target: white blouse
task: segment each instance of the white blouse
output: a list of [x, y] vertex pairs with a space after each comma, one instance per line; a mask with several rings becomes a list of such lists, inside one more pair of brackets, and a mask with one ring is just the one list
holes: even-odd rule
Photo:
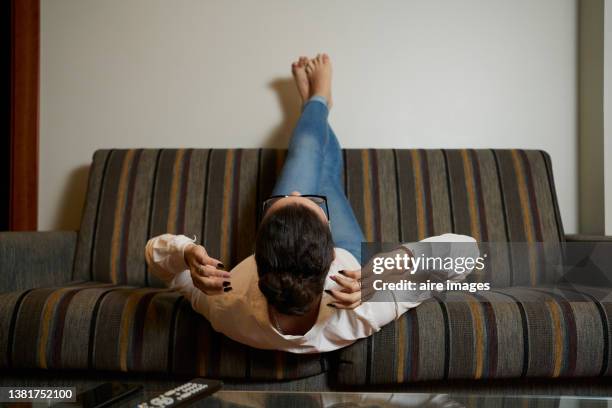
[[[146, 260], [152, 272], [170, 288], [177, 290], [190, 302], [194, 310], [204, 316], [215, 330], [224, 334], [234, 340], [259, 349], [273, 349], [296, 353], [314, 353], [332, 351], [349, 345], [361, 338], [370, 336], [411, 308], [416, 307], [431, 295], [421, 296], [413, 301], [365, 302], [353, 310], [331, 308], [326, 305], [335, 300], [332, 296], [323, 292], [317, 320], [311, 329], [303, 335], [286, 335], [279, 332], [270, 321], [267, 300], [259, 289], [256, 263], [253, 255], [249, 256], [231, 270], [231, 281], [232, 291], [212, 296], [206, 295], [193, 285], [189, 269], [184, 260], [184, 248], [195, 240], [183, 235], [162, 234], [149, 240], [146, 246]], [[325, 282], [325, 289], [339, 289], [338, 285], [328, 277], [337, 274], [341, 270], [354, 270], [360, 268], [360, 264], [351, 253], [341, 248], [335, 248], [335, 258], [330, 267]], [[467, 242], [473, 244], [471, 253], [477, 256], [478, 248], [473, 237], [451, 234], [445, 234], [440, 236], [432, 237], [420, 242]], [[461, 280], [472, 271], [467, 270], [460, 274], [452, 274], [447, 277], [453, 280]]]

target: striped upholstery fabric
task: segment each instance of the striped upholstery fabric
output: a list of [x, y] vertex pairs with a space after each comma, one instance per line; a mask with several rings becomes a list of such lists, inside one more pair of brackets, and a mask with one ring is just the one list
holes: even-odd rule
[[[133, 150], [100, 150], [95, 153], [90, 175], [87, 197], [77, 245], [73, 278], [139, 286], [161, 286], [149, 272], [144, 260], [143, 248], [149, 238], [165, 232], [193, 236], [226, 265], [233, 266], [252, 253], [260, 203], [271, 191], [284, 160], [285, 150], [247, 149], [137, 149]], [[480, 241], [503, 242], [560, 242], [564, 238], [556, 200], [549, 157], [545, 152], [520, 150], [438, 150], [346, 149], [345, 154], [345, 188], [368, 241], [406, 242], [448, 232], [472, 235]], [[492, 254], [491, 266], [470, 279], [489, 281], [498, 286], [537, 284], [552, 279], [535, 272], [536, 262], [512, 265], [510, 250]]]
[[555, 281], [559, 275], [545, 274], [541, 262], [555, 263], [560, 251], [554, 245], [564, 239], [552, 177], [550, 158], [545, 152], [521, 150], [373, 150], [346, 150], [346, 165], [347, 193], [368, 241], [391, 242], [411, 242], [448, 232], [470, 235], [482, 242], [547, 242], [547, 252], [529, 254], [529, 258], [511, 256], [521, 248], [493, 246], [490, 251], [489, 264], [481, 273], [473, 273], [467, 280], [489, 282], [495, 287], [505, 287], [511, 285], [533, 285]]
[[226, 265], [233, 266], [252, 253], [260, 199], [270, 194], [277, 173], [284, 159], [284, 151], [242, 150], [181, 149], [100, 150], [95, 153], [90, 175], [88, 190], [75, 258], [74, 278], [141, 286], [161, 286], [149, 272], [145, 263], [143, 248], [149, 238], [166, 232], [193, 236]]
[[152, 372], [174, 374], [191, 377], [198, 376], [247, 380], [288, 380], [316, 375], [327, 369], [327, 361], [324, 355], [301, 355], [252, 349], [233, 341], [215, 332], [204, 318], [193, 311], [190, 304], [175, 292], [166, 289], [119, 286], [108, 283], [84, 282], [60, 288], [44, 288], [4, 294], [0, 294], [0, 368], [89, 369], [128, 372]]
[[612, 370], [610, 343], [612, 323], [612, 298], [609, 290], [587, 287], [562, 289], [549, 287], [515, 287], [502, 290], [486, 291], [471, 294], [467, 292], [447, 292], [425, 302], [402, 316], [396, 323], [386, 326], [374, 336], [341, 350], [339, 359], [338, 380], [342, 385], [387, 384], [431, 380], [535, 377], [574, 377], [609, 376]]
[[[318, 374], [328, 368], [325, 357], [264, 352], [243, 347], [218, 334], [175, 293], [169, 292], [148, 271], [143, 252], [148, 238], [164, 233], [195, 235], [211, 254], [231, 267], [252, 253], [261, 200], [270, 195], [287, 151], [264, 149], [113, 149], [95, 151], [75, 254], [72, 280], [90, 282], [83, 285], [4, 294], [0, 298], [0, 367], [85, 368], [126, 371], [152, 371], [247, 379], [289, 379]], [[344, 151], [344, 178], [346, 192], [368, 240], [385, 242], [414, 241], [430, 235], [452, 232], [472, 235], [482, 241], [562, 243], [563, 237], [548, 154], [540, 151], [512, 150], [402, 150], [350, 149]], [[437, 366], [440, 350], [436, 344], [448, 334], [457, 342], [455, 330], [467, 330], [480, 320], [473, 320], [468, 294], [462, 303], [449, 303], [446, 310], [431, 301], [368, 340], [363, 340], [339, 353], [343, 365], [339, 374], [344, 382], [391, 382], [448, 375]], [[555, 277], [536, 273], [537, 258], [522, 266], [512, 262], [512, 251], [496, 252], [484, 274], [472, 276], [472, 280], [489, 280], [500, 286], [537, 284]], [[411, 374], [392, 377], [377, 372], [372, 360], [391, 361], [396, 346], [402, 348], [405, 356], [431, 363], [414, 366], [407, 358], [403, 370]], [[514, 309], [502, 310], [486, 329], [499, 333], [486, 341], [501, 341], [504, 330], [514, 333], [516, 321], [507, 318]], [[494, 376], [519, 375], [501, 352]], [[445, 351], [454, 365], [447, 370], [449, 378], [462, 368], [461, 351], [454, 348]], [[419, 337], [399, 334], [411, 327], [419, 327]], [[468, 336], [460, 343], [445, 343], [470, 345]], [[431, 329], [432, 337], [427, 322], [439, 325]]]

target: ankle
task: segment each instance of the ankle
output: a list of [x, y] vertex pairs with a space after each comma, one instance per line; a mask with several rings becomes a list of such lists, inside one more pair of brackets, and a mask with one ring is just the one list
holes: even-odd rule
[[314, 95], [310, 97], [307, 101], [305, 101], [304, 105], [312, 101], [314, 102], [315, 101], [324, 104], [327, 108], [329, 104], [327, 97], [321, 94], [314, 94]]

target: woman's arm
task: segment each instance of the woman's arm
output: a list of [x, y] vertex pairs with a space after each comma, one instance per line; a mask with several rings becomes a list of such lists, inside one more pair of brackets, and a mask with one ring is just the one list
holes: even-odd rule
[[163, 281], [169, 288], [179, 291], [191, 304], [196, 311], [208, 317], [209, 313], [208, 296], [224, 293], [224, 288], [230, 287], [226, 282], [230, 282], [230, 273], [216, 268], [221, 263], [208, 255], [203, 247], [194, 243], [195, 240], [183, 235], [164, 234], [148, 240], [145, 250], [145, 257], [152, 273]]
[[193, 244], [195, 240], [183, 235], [163, 234], [150, 239], [147, 243], [145, 249], [145, 259], [152, 273], [166, 283], [170, 282], [175, 276], [181, 272], [189, 269], [185, 257], [185, 248]]
[[[464, 279], [471, 273], [475, 266], [475, 262], [465, 263], [468, 258], [474, 261], [480, 256], [480, 250], [476, 240], [470, 236], [450, 233], [430, 237], [415, 243], [404, 244], [412, 253], [417, 262], [419, 257], [423, 262], [416, 265], [416, 269], [413, 273], [415, 280], [422, 278], [429, 279], [436, 282], [455, 281], [459, 281]], [[455, 260], [452, 264], [446, 261], [450, 259]], [[426, 259], [430, 264], [423, 263]]]
[[[417, 282], [429, 280], [435, 282], [443, 282], [447, 280], [456, 281], [462, 280], [471, 273], [473, 267], [451, 268], [433, 268], [421, 263], [413, 263], [412, 269], [388, 271], [381, 275], [377, 275], [372, 272], [373, 267], [371, 259], [367, 265], [360, 269], [355, 270], [339, 271], [340, 275], [330, 276], [342, 289], [330, 290], [330, 294], [334, 297], [333, 307], [344, 309], [354, 309], [374, 295], [372, 284], [373, 280], [382, 278], [386, 282], [393, 282], [405, 279]], [[420, 258], [422, 262], [426, 259], [462, 259], [469, 258], [476, 259], [480, 254], [479, 248], [475, 239], [470, 236], [447, 233], [437, 236], [430, 237], [418, 242], [403, 244], [394, 250], [387, 253], [380, 254], [372, 258], [381, 257], [393, 258], [397, 255], [402, 256], [406, 255], [416, 261]], [[415, 306], [415, 302], [420, 302], [431, 296], [428, 291], [424, 292], [417, 290], [409, 294], [404, 291], [396, 291], [392, 294], [396, 307], [398, 316]], [[401, 301], [408, 298], [409, 302]]]

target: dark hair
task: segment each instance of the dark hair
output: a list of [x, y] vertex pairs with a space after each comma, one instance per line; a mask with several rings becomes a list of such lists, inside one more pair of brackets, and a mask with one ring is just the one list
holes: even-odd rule
[[255, 257], [259, 278], [259, 288], [270, 304], [283, 314], [302, 315], [308, 312], [314, 300], [322, 293], [327, 272], [334, 258], [334, 246], [329, 226], [319, 218], [315, 212], [304, 205], [293, 203], [282, 207], [265, 217], [258, 230], [255, 247]]

